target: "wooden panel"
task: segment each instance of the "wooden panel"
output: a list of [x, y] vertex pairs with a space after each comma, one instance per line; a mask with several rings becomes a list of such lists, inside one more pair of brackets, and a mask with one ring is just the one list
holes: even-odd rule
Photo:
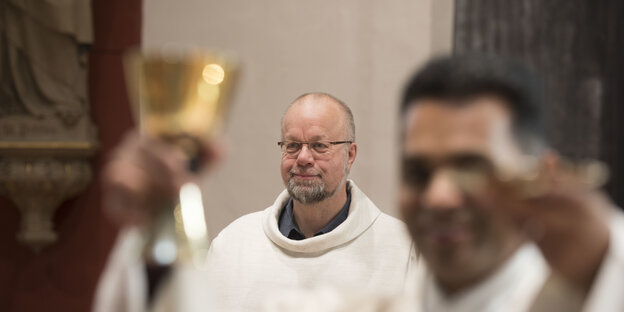
[[471, 51], [493, 52], [519, 59], [526, 63], [542, 78], [547, 102], [547, 135], [552, 145], [566, 156], [576, 158], [592, 157], [605, 159], [611, 167], [613, 176], [608, 189], [621, 206], [624, 202], [624, 192], [618, 191], [624, 188], [624, 168], [621, 160], [624, 156], [621, 128], [623, 96], [622, 92], [624, 67], [622, 62], [624, 22], [624, 3], [620, 0], [591, 1], [579, 0], [555, 0], [551, 1], [531, 0], [504, 1], [499, 0], [455, 0], [454, 52]]

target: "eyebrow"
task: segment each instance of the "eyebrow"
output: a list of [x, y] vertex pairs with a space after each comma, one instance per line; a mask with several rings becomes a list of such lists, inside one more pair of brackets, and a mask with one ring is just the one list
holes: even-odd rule
[[428, 157], [424, 156], [410, 156], [406, 157], [403, 157], [401, 161], [402, 169], [404, 170], [415, 167], [424, 167], [429, 168], [433, 166], [434, 164]]
[[402, 157], [403, 164], [408, 165], [418, 165], [430, 167], [437, 165], [443, 164], [458, 165], [479, 163], [486, 164], [491, 164], [492, 162], [490, 159], [481, 153], [477, 152], [464, 152], [462, 153], [454, 154], [444, 158], [437, 160], [430, 156], [424, 155], [411, 155]]
[[[322, 141], [326, 141], [330, 140], [328, 138], [324, 138], [321, 136], [320, 136], [316, 135], [318, 136], [314, 136], [309, 140], [307, 141], [311, 142]], [[285, 140], [291, 141], [304, 142], [300, 140], [292, 137], [293, 136], [285, 136], [284, 139]]]

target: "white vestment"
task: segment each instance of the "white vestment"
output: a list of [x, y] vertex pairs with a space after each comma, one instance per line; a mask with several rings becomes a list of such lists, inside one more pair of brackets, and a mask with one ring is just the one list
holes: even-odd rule
[[448, 296], [440, 289], [430, 273], [421, 278], [421, 284], [417, 285], [415, 291], [417, 295], [414, 301], [418, 307], [416, 311], [458, 312], [463, 311], [498, 312], [498, 311], [521, 312], [526, 311], [544, 283], [548, 276], [549, 272], [548, 266], [537, 247], [532, 244], [526, 244], [515, 252], [515, 254], [491, 275], [483, 281], [459, 293]]
[[407, 274], [416, 257], [404, 223], [381, 212], [375, 205], [351, 180], [347, 182], [352, 197], [347, 219], [329, 233], [302, 240], [291, 240], [284, 236], [278, 228], [279, 216], [290, 196], [285, 189], [278, 197], [273, 205], [262, 211], [243, 216], [224, 229], [213, 241], [209, 255], [208, 268], [215, 287], [212, 294], [218, 304], [222, 305], [220, 310], [235, 311], [257, 311], [270, 296], [278, 296], [282, 291], [295, 288], [311, 288], [326, 284], [343, 289], [353, 289], [389, 294], [403, 292]]
[[[283, 191], [272, 206], [264, 210], [241, 217], [228, 226], [213, 240], [208, 257], [208, 271], [199, 271], [191, 267], [177, 268], [173, 271], [173, 278], [166, 282], [157, 297], [152, 311], [258, 311], [268, 298], [279, 297], [282, 291], [329, 285], [337, 288], [388, 294], [395, 294], [403, 291], [408, 274], [416, 260], [412, 242], [402, 222], [381, 212], [375, 205], [352, 181], [347, 181], [351, 194], [351, 202], [347, 219], [329, 233], [299, 241], [288, 239], [279, 231], [278, 222], [279, 215], [289, 198], [288, 191]], [[94, 312], [142, 312], [146, 310], [147, 286], [145, 268], [140, 256], [142, 239], [136, 229], [127, 229], [120, 234], [97, 289], [94, 304]]]

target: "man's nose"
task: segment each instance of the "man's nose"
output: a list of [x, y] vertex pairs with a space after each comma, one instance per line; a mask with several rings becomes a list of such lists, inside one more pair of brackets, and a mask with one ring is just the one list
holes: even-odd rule
[[463, 195], [453, 178], [452, 173], [447, 170], [441, 169], [443, 170], [437, 170], [432, 176], [430, 181], [423, 194], [424, 207], [428, 207], [430, 209], [454, 209], [461, 206], [463, 203]]
[[308, 146], [308, 144], [303, 144], [299, 153], [297, 156], [297, 165], [303, 167], [313, 164], [314, 158], [311, 151]]

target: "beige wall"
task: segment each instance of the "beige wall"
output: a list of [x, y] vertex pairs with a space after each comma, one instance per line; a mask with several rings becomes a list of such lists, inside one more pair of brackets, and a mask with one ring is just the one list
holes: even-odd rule
[[192, 0], [146, 0], [144, 4], [144, 47], [157, 47], [164, 44], [194, 45], [234, 51], [243, 61], [243, 73], [233, 102], [232, 113], [226, 134], [229, 145], [229, 158], [204, 181], [205, 199], [212, 233], [216, 234], [227, 224], [243, 214], [263, 209], [271, 204], [283, 187], [279, 171], [280, 152], [276, 144], [280, 137], [280, 118], [289, 102], [301, 93], [315, 91], [330, 92], [351, 106], [356, 120], [356, 133], [359, 151], [350, 176], [382, 210], [396, 216], [397, 154], [396, 129], [399, 95], [407, 75], [433, 53], [447, 51], [450, 46], [452, 0], [332, 0], [310, 1], [282, 0], [253, 1], [233, 0], [224, 1]]

